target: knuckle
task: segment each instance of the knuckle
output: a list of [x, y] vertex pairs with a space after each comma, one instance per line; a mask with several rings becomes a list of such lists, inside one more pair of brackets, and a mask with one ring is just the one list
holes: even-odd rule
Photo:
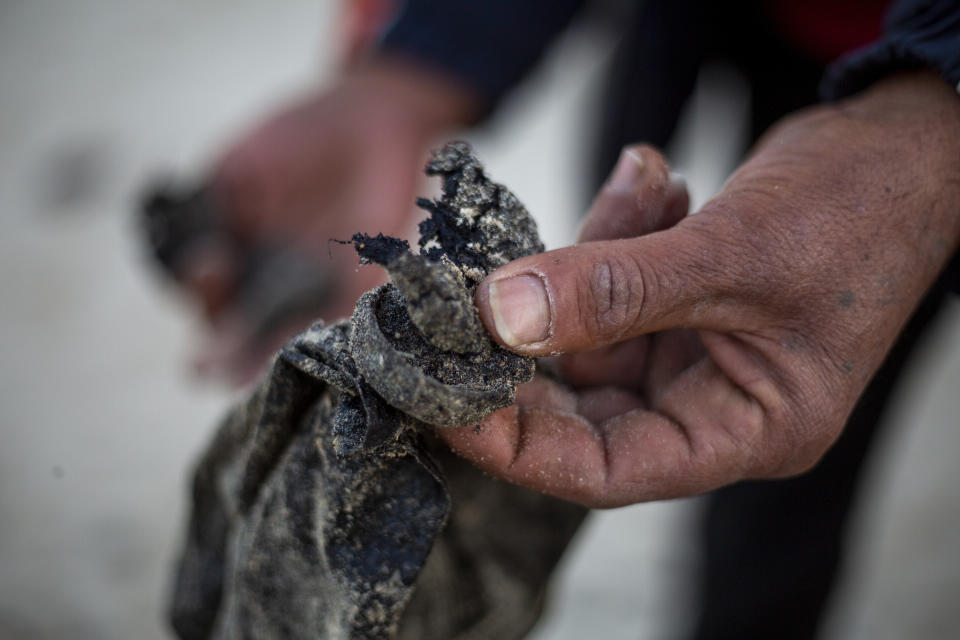
[[589, 292], [586, 308], [583, 313], [582, 322], [587, 335], [598, 342], [612, 342], [622, 337], [636, 321], [642, 308], [647, 288], [642, 270], [636, 262], [621, 257], [611, 256], [594, 263], [589, 270], [585, 289]]

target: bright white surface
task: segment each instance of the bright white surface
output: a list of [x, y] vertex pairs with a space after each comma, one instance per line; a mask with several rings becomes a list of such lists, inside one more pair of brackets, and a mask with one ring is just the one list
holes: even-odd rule
[[[257, 112], [327, 74], [331, 49], [332, 2], [86, 0], [79, 2], [22, 0], [0, 3], [0, 285], [0, 614], [0, 639], [163, 639], [162, 604], [172, 559], [184, 524], [185, 471], [229, 401], [227, 393], [198, 385], [186, 374], [193, 327], [187, 314], [142, 264], [131, 219], [135, 192], [156, 169], [196, 170], [231, 133]], [[838, 638], [941, 638], [960, 594], [956, 454], [959, 448], [960, 313], [954, 303], [948, 332], [928, 354], [928, 365], [901, 413], [906, 428], [888, 442], [888, 457], [877, 466], [856, 566], [837, 616]], [[684, 533], [692, 520], [688, 502], [636, 506], [594, 516], [566, 562], [551, 611], [536, 640], [666, 638], [692, 614], [685, 581], [695, 555]], [[493, 175], [509, 183], [536, 214], [550, 246], [567, 243], [582, 202], [578, 172], [589, 97], [595, 88], [597, 56], [588, 37], [573, 37], [489, 131], [474, 139]], [[701, 202], [717, 187], [728, 152], [716, 140], [734, 135], [717, 121], [738, 105], [728, 97], [694, 112], [692, 142], [680, 145], [696, 199]]]

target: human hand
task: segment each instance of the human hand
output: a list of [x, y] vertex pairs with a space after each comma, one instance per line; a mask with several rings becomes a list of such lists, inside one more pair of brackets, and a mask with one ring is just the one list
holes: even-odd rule
[[238, 282], [245, 256], [244, 247], [269, 247], [273, 252], [285, 247], [333, 274], [334, 287], [327, 302], [308, 317], [289, 318], [287, 322], [305, 322], [318, 316], [330, 319], [348, 315], [360, 293], [382, 282], [383, 276], [379, 269], [358, 269], [354, 252], [329, 244], [330, 239], [346, 239], [358, 232], [406, 235], [421, 169], [429, 147], [440, 132], [468, 123], [474, 116], [474, 96], [445, 78], [400, 61], [383, 59], [355, 65], [335, 88], [306, 96], [238, 137], [215, 164], [210, 183], [222, 224], [236, 242], [203, 245], [185, 266], [183, 280], [201, 302], [211, 327], [211, 337], [198, 361], [204, 370], [222, 370], [246, 380], [259, 369], [260, 363], [300, 325], [286, 326], [277, 336], [256, 347], [250, 345], [253, 328], [238, 300]]
[[[400, 62], [378, 61], [348, 74], [336, 88], [309, 95], [264, 121], [229, 146], [215, 166], [212, 179], [213, 189], [220, 198], [227, 225], [241, 237], [284, 241], [315, 254], [326, 254], [330, 238], [347, 239], [357, 232], [401, 234], [405, 229], [428, 144], [439, 132], [467, 122], [472, 116], [473, 100], [464, 89], [434, 74]], [[381, 275], [343, 268], [344, 280], [369, 283]], [[355, 294], [363, 290], [349, 284], [346, 289]], [[349, 295], [348, 307], [340, 311], [348, 311], [356, 295]]]
[[[517, 352], [537, 356], [568, 354], [559, 362], [569, 386], [541, 377], [520, 389], [517, 404], [492, 415], [476, 430], [439, 430], [450, 446], [486, 471], [525, 486], [597, 508], [696, 494], [747, 478], [778, 478], [810, 469], [836, 439], [857, 400], [919, 300], [960, 243], [960, 99], [936, 76], [914, 73], [893, 78], [842, 104], [813, 109], [784, 121], [762, 140], [752, 156], [699, 213], [682, 219], [683, 197], [669, 191], [665, 164], [650, 149], [633, 149], [644, 159], [641, 170], [627, 153], [594, 204], [582, 230], [583, 244], [517, 260], [491, 274], [478, 289], [476, 302], [485, 326], [498, 341]], [[632, 195], [621, 187], [633, 171]]]

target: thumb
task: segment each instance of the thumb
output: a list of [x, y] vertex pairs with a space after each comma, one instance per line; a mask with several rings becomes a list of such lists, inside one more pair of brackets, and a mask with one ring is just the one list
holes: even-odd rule
[[625, 148], [613, 173], [596, 198], [581, 228], [580, 239], [592, 242], [519, 259], [491, 273], [478, 288], [474, 299], [487, 330], [504, 346], [527, 355], [544, 356], [590, 350], [653, 331], [679, 326], [692, 327], [702, 307], [696, 264], [711, 261], [716, 247], [703, 246], [704, 235], [693, 230], [700, 226], [689, 218], [676, 225], [686, 214], [689, 201], [685, 187], [674, 179], [661, 155], [650, 147], [640, 145]]
[[517, 260], [495, 271], [478, 287], [475, 302], [484, 325], [499, 343], [524, 355], [543, 356], [580, 352], [601, 347], [647, 333], [674, 328], [704, 328], [709, 305], [697, 304], [718, 297], [703, 289], [703, 281], [685, 267], [698, 252], [681, 226], [639, 238], [587, 243]]

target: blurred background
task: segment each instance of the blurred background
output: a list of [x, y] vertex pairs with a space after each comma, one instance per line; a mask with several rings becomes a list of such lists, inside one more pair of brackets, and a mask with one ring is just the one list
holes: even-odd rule
[[[141, 188], [160, 171], [197, 176], [231, 136], [270, 107], [332, 77], [337, 3], [320, 0], [166, 0], [5, 0], [0, 3], [0, 489], [0, 640], [170, 638], [163, 615], [172, 564], [185, 523], [187, 472], [234, 394], [196, 379], [188, 366], [200, 327], [196, 314], [147, 264], [133, 215]], [[869, 486], [859, 506], [844, 581], [834, 600], [827, 638], [955, 638], [955, 607], [960, 598], [960, 554], [956, 554], [960, 442], [960, 303], [953, 299], [934, 340], [926, 345], [896, 403], [895, 423], [871, 462]], [[594, 515], [564, 561], [549, 611], [535, 639], [675, 638], [694, 613], [688, 582], [698, 558], [687, 532], [696, 522], [697, 500], [635, 506]], [[567, 244], [586, 201], [581, 163], [603, 62], [611, 47], [600, 25], [589, 23], [568, 32], [539, 71], [483, 130], [468, 135], [494, 178], [511, 186], [537, 218], [549, 248]], [[716, 190], [739, 153], [745, 101], [742, 81], [720, 65], [704, 72], [672, 156], [700, 204]]]

